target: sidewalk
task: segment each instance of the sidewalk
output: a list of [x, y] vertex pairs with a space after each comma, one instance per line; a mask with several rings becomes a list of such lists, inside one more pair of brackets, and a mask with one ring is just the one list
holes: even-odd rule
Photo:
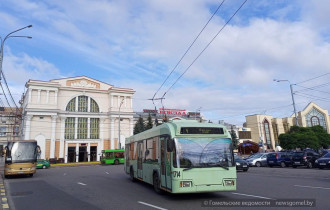
[[0, 157], [0, 197], [1, 201], [0, 210], [9, 210], [9, 207], [7, 197], [7, 193], [5, 189], [4, 178], [4, 158], [2, 157]]

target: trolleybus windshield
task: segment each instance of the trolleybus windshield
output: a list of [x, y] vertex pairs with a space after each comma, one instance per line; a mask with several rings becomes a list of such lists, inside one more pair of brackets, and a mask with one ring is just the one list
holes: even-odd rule
[[176, 152], [173, 165], [178, 168], [183, 168], [187, 169], [196, 168], [219, 167], [223, 168], [228, 169], [228, 167], [234, 166], [233, 162], [232, 149], [232, 144], [230, 138], [175, 138], [176, 148]]
[[8, 149], [10, 149], [6, 158], [6, 162], [16, 163], [29, 162], [35, 162], [37, 158], [37, 144], [35, 143], [28, 143], [16, 142], [8, 145]]

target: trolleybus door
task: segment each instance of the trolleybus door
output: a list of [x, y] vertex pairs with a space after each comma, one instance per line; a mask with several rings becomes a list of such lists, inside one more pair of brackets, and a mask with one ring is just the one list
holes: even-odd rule
[[143, 142], [138, 142], [137, 149], [137, 177], [139, 178], [143, 178], [143, 170], [142, 166], [143, 154]]
[[160, 167], [161, 173], [161, 186], [168, 189], [171, 189], [171, 167], [170, 163], [171, 163], [170, 157], [170, 153], [168, 152], [167, 151], [167, 139], [170, 139], [167, 137], [160, 137], [161, 155], [161, 169]]

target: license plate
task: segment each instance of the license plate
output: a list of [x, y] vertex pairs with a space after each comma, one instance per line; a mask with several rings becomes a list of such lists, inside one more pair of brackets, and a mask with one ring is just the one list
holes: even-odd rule
[[248, 167], [245, 165], [243, 165], [243, 167]]
[[326, 163], [319, 163], [319, 165], [326, 165]]
[[18, 174], [24, 174], [24, 172], [18, 172]]

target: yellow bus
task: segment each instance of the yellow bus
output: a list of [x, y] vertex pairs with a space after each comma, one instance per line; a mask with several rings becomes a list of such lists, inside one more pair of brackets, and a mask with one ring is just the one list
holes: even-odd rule
[[4, 171], [4, 175], [6, 179], [10, 176], [15, 175], [24, 175], [31, 176], [31, 178], [36, 171], [36, 167], [37, 157], [39, 153], [40, 155], [40, 148], [37, 144], [37, 141], [31, 140], [21, 140], [17, 141], [8, 141], [8, 143], [4, 150], [5, 164]]

